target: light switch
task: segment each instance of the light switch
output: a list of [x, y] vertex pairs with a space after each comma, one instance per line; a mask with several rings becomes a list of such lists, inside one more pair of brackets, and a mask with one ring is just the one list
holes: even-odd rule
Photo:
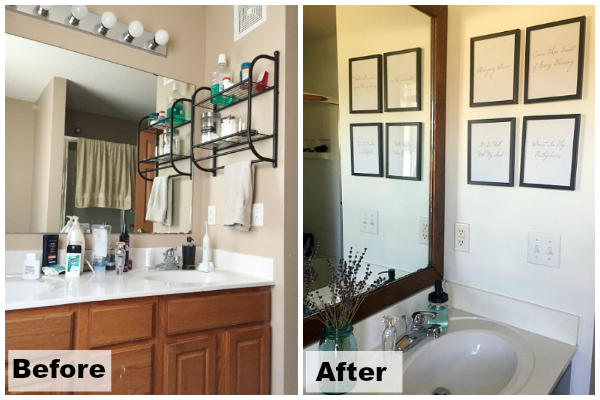
[[263, 226], [263, 203], [256, 203], [252, 205], [251, 220], [251, 226]]
[[544, 265], [552, 267], [559, 268], [560, 260], [560, 248], [561, 236], [549, 234], [533, 232], [529, 232], [528, 237], [528, 245], [527, 262], [534, 264]]
[[363, 232], [378, 235], [378, 211], [369, 209], [360, 209], [360, 231]]

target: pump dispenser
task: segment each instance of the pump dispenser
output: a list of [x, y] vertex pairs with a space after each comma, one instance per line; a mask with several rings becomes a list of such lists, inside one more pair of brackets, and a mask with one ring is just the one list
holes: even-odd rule
[[73, 224], [67, 237], [67, 267], [66, 276], [80, 276], [83, 265], [85, 246], [85, 238], [79, 223], [79, 218], [76, 216], [72, 216]]
[[60, 232], [61, 233], [69, 233], [72, 227], [73, 223], [73, 217], [71, 216], [66, 216], [70, 219], [69, 220], [65, 226], [64, 226]]
[[443, 291], [442, 284], [442, 280], [437, 280], [434, 284], [434, 292], [431, 292], [428, 297], [429, 303], [428, 310], [438, 313], [435, 322], [441, 326], [441, 331], [444, 332], [448, 329], [448, 315], [449, 311], [448, 300], [448, 294]]
[[193, 238], [188, 236], [187, 241], [182, 247], [182, 251], [183, 261], [182, 269], [195, 269], [195, 262], [196, 246], [193, 242]]
[[394, 351], [394, 347], [396, 343], [397, 337], [397, 332], [395, 324], [398, 320], [398, 317], [388, 316], [384, 316], [383, 321], [386, 327], [385, 328], [382, 335], [382, 351]]
[[[223, 78], [229, 78], [230, 82], [232, 82], [232, 71], [227, 67], [226, 58], [226, 54], [220, 54], [218, 60], [218, 66], [213, 70], [211, 78], [211, 96], [213, 96], [220, 92], [224, 90], [223, 83]], [[233, 97], [231, 96], [226, 97], [219, 95], [211, 98], [211, 103], [216, 105], [223, 106], [231, 104]]]

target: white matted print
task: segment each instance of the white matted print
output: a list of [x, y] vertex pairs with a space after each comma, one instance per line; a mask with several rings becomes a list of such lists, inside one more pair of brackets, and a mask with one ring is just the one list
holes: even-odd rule
[[367, 176], [374, 176], [379, 177], [383, 176], [382, 137], [382, 123], [369, 123], [367, 124], [350, 124], [350, 131], [351, 155], [351, 163], [352, 175]]
[[387, 53], [384, 54], [385, 103], [385, 111], [416, 111], [421, 110], [421, 54], [422, 52], [420, 48], [411, 49]]
[[468, 184], [507, 186], [514, 186], [515, 130], [516, 118], [503, 118], [499, 119], [473, 120], [468, 121]]
[[422, 127], [419, 121], [414, 123], [392, 123], [386, 124], [386, 140], [387, 156], [386, 160], [387, 166], [386, 177], [396, 179], [421, 180]]
[[470, 107], [510, 104], [516, 104], [518, 100], [518, 74], [520, 47], [520, 29], [477, 37], [471, 38], [471, 71], [470, 76], [471, 82]]
[[523, 127], [522, 152], [520, 186], [570, 190], [575, 190], [575, 185], [580, 118], [580, 114], [572, 114], [572, 115], [524, 116]]
[[526, 40], [525, 71], [525, 90], [524, 95], [525, 103], [529, 103], [577, 99], [582, 99], [583, 58], [584, 54], [585, 17], [575, 18], [527, 28]]
[[349, 59], [350, 113], [378, 113], [382, 112], [381, 101], [381, 69], [382, 55], [374, 55]]

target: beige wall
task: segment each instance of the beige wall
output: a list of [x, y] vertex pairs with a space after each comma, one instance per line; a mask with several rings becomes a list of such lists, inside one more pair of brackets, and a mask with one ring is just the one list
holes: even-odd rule
[[54, 77], [48, 84], [36, 102], [36, 106], [33, 154], [33, 168], [30, 232], [48, 232], [60, 230], [60, 215], [64, 142], [63, 138], [64, 134], [66, 105], [66, 79]]
[[303, 72], [303, 90], [307, 92], [320, 94], [338, 98], [337, 49], [337, 40], [336, 35], [307, 42], [304, 43]]
[[[343, 209], [343, 247], [346, 254], [350, 247], [368, 250], [365, 256], [367, 262], [408, 271], [414, 271], [427, 266], [429, 258], [428, 246], [418, 243], [419, 218], [428, 218], [429, 200], [430, 121], [431, 117], [430, 96], [431, 79], [430, 68], [430, 23], [428, 17], [409, 6], [336, 6], [339, 100], [340, 120], [342, 193]], [[352, 58], [416, 48], [422, 48], [422, 111], [413, 111], [354, 114], [349, 114], [349, 69], [348, 60]], [[385, 142], [385, 123], [396, 123], [401, 122], [422, 122], [422, 146], [421, 181], [390, 179], [385, 178], [386, 147]], [[351, 176], [351, 158], [350, 127], [351, 123], [383, 123], [384, 177]], [[361, 209], [377, 209], [379, 217], [379, 235], [360, 232]]]
[[[571, 394], [588, 394], [593, 345], [595, 249], [594, 244], [595, 168], [595, 6], [449, 6], [448, 41], [447, 129], [446, 133], [445, 278], [451, 281], [541, 305], [580, 316], [578, 350], [572, 362]], [[582, 99], [531, 104], [523, 104], [525, 40], [527, 27], [580, 16], [586, 16], [585, 52]], [[574, 191], [518, 187], [519, 178], [523, 117], [528, 115], [582, 114], [581, 121], [576, 186]], [[469, 108], [470, 68], [470, 38], [514, 29], [521, 29], [521, 61], [519, 81], [519, 105]], [[510, 188], [467, 185], [467, 120], [516, 116], [515, 187]], [[527, 241], [529, 231], [561, 235], [560, 269], [527, 263]], [[470, 253], [453, 251], [453, 227], [455, 222], [469, 223], [471, 236]]]
[[[194, 213], [194, 229], [202, 225], [207, 216], [207, 205], [216, 205], [216, 226], [209, 226], [210, 245], [220, 249], [273, 258], [276, 262], [276, 284], [272, 293], [272, 393], [296, 393], [297, 381], [297, 353], [283, 351], [283, 349], [297, 349], [297, 333], [292, 324], [297, 317], [297, 190], [297, 45], [297, 20], [294, 10], [296, 6], [268, 6], [266, 22], [236, 42], [233, 41], [233, 11], [231, 6], [212, 6], [207, 8], [207, 32], [212, 32], [206, 46], [205, 82], [209, 83], [212, 70], [217, 66], [219, 53], [226, 53], [228, 65], [233, 71], [234, 82], [238, 82], [241, 63], [251, 60], [260, 53], [271, 54], [276, 50], [280, 51], [279, 154], [278, 169], [267, 163], [255, 163], [255, 178], [254, 203], [263, 203], [264, 226], [251, 228], [250, 232], [235, 231], [222, 226], [223, 216], [223, 171], [219, 171], [216, 177], [202, 173], [202, 210]], [[266, 94], [253, 101], [252, 128], [267, 133], [272, 133], [272, 94]], [[218, 166], [252, 158], [250, 152], [242, 152], [218, 159]], [[247, 103], [228, 108], [225, 113], [246, 118]], [[257, 142], [256, 148], [259, 153], [270, 157], [272, 153], [272, 141]], [[272, 63], [262, 61], [256, 64], [258, 70], [267, 69], [269, 73], [269, 84], [273, 82]], [[194, 199], [199, 193], [196, 185]]]
[[5, 228], [5, 232], [22, 233], [29, 232], [33, 166], [33, 143], [35, 123], [35, 114], [34, 103], [5, 97]]
[[[175, 79], [200, 85], [210, 84], [210, 73], [216, 65], [219, 53], [226, 53], [237, 82], [241, 63], [252, 59], [260, 53], [272, 54], [276, 50], [280, 50], [279, 149], [278, 169], [266, 163], [256, 164], [254, 202], [264, 204], [264, 226], [255, 228], [247, 233], [229, 230], [221, 226], [223, 197], [223, 171], [214, 176], [194, 170], [193, 232], [197, 242], [202, 237], [207, 205], [217, 205], [217, 225], [209, 228], [212, 248], [272, 258], [276, 265], [276, 283], [272, 292], [272, 379], [271, 390], [273, 394], [297, 394], [297, 382], [298, 304], [297, 299], [298, 249], [297, 226], [297, 89], [298, 85], [297, 72], [297, 6], [268, 6], [267, 21], [237, 42], [233, 41], [233, 6], [89, 6], [90, 11], [99, 14], [109, 9], [115, 13], [120, 21], [141, 20], [147, 32], [163, 28], [169, 31], [171, 38], [166, 58], [146, 54], [139, 50], [23, 16], [6, 11], [6, 32], [62, 47]], [[187, 235], [138, 235], [131, 235], [131, 247], [182, 246]], [[253, 127], [268, 132], [272, 130], [272, 93], [256, 98]], [[6, 250], [39, 249], [42, 244], [41, 235], [6, 235]], [[248, 151], [219, 159], [220, 166], [248, 157]], [[256, 144], [257, 151], [271, 156], [272, 144], [271, 140]], [[245, 105], [226, 110], [233, 115], [245, 117]], [[271, 69], [268, 63], [263, 61], [256, 65], [258, 69]], [[61, 234], [59, 246], [65, 247], [66, 236]], [[273, 83], [273, 73], [268, 81]]]

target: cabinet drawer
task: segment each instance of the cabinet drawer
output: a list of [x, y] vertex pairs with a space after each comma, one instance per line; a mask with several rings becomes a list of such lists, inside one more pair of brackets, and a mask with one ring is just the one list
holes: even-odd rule
[[254, 291], [228, 291], [213, 295], [206, 295], [195, 297], [173, 298], [166, 300], [164, 317], [167, 324], [166, 329], [168, 335], [201, 330], [270, 320], [270, 292], [268, 288]]
[[[93, 305], [89, 311], [89, 348], [95, 348], [112, 344], [127, 342], [137, 340], [152, 338], [153, 334], [155, 307], [155, 301], [124, 299], [118, 305], [114, 305], [115, 303], [103, 305]], [[123, 305], [122, 303], [128, 301], [136, 303]]]
[[41, 311], [42, 315], [23, 315], [24, 313], [19, 311], [5, 313], [5, 361], [8, 361], [8, 350], [66, 350], [73, 349], [73, 334], [74, 312], [54, 313], [48, 314], [49, 311]]

